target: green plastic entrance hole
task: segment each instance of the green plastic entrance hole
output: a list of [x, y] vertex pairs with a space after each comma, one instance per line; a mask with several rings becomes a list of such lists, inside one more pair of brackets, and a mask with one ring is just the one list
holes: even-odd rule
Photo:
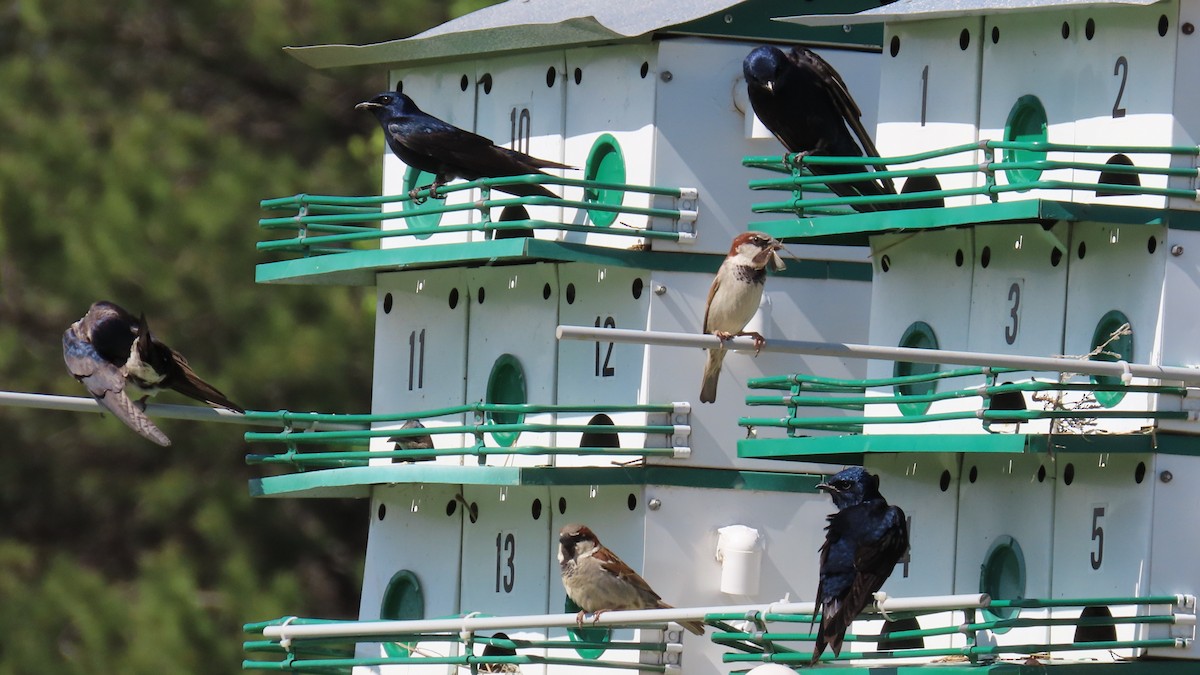
[[[997, 600], [1021, 600], [1025, 598], [1026, 578], [1026, 567], [1021, 547], [1013, 537], [1003, 534], [994, 541], [986, 556], [981, 571], [979, 590]], [[1006, 619], [1016, 617], [1020, 608], [1011, 607], [983, 608], [984, 615], [994, 619]], [[1004, 627], [993, 629], [997, 633], [1007, 632], [1009, 628]]]
[[[624, 157], [617, 139], [610, 134], [605, 133], [598, 137], [592, 146], [585, 164], [584, 175], [585, 180], [607, 183], [626, 183], [626, 169]], [[623, 203], [624, 192], [619, 190], [584, 188], [584, 201], [609, 206], [619, 206]], [[606, 228], [616, 220], [618, 213], [614, 211], [589, 209], [588, 213], [592, 224]]]
[[[527, 394], [525, 377], [522, 366], [516, 357], [507, 353], [501, 355], [493, 365], [486, 388], [485, 402], [499, 404], [527, 404]], [[524, 413], [498, 412], [486, 414], [487, 422], [493, 424], [521, 424], [524, 420]], [[491, 433], [495, 442], [504, 447], [511, 447], [520, 435], [520, 431], [502, 431]]]
[[[401, 570], [395, 574], [389, 582], [384, 593], [380, 613], [380, 619], [399, 620], [414, 620], [423, 619], [425, 613], [423, 593], [420, 583], [415, 574], [408, 570]], [[416, 643], [384, 642], [383, 646], [385, 653], [391, 657], [409, 657]]]
[[[417, 170], [412, 167], [408, 167], [405, 172], [403, 189], [405, 194], [416, 188], [432, 184], [437, 177], [433, 174]], [[431, 228], [439, 225], [442, 213], [430, 213], [417, 216], [413, 216], [403, 219], [406, 228]], [[430, 199], [419, 205], [412, 201], [403, 202], [402, 211], [408, 212], [424, 207], [445, 205], [445, 198]], [[414, 235], [419, 239], [428, 239], [432, 234]]]
[[[927, 349], [938, 349], [938, 343], [932, 327], [921, 320], [910, 325], [905, 331], [899, 343], [900, 347]], [[894, 365], [893, 374], [896, 378], [936, 373], [940, 368], [938, 364], [897, 361]], [[937, 383], [935, 379], [923, 382], [919, 382], [896, 385], [893, 391], [898, 395], [907, 396], [931, 394], [936, 391]], [[898, 407], [902, 415], [909, 416], [922, 415], [931, 407], [927, 401], [923, 403], [899, 403]]]
[[[1128, 362], [1132, 360], [1134, 347], [1132, 327], [1128, 332], [1119, 336], [1107, 345], [1102, 353], [1092, 356], [1090, 360], [1113, 362], [1120, 360]], [[1129, 323], [1128, 317], [1116, 309], [1105, 314], [1096, 326], [1091, 343], [1093, 349], [1107, 341], [1124, 325]], [[1106, 407], [1116, 406], [1126, 394], [1120, 391], [1097, 391], [1094, 396], [1100, 404]], [[1093, 383], [1107, 385], [1120, 385], [1122, 380], [1119, 376], [1097, 375], [1091, 378]]]
[[[1036, 96], [1026, 95], [1019, 98], [1010, 111], [1005, 127], [1004, 140], [1019, 142], [1046, 142], [1048, 138], [1047, 126], [1048, 122], [1044, 106]], [[1045, 159], [1045, 152], [1021, 149], [1005, 149], [1002, 154], [1004, 162], [1030, 162]], [[1012, 184], [1035, 181], [1040, 178], [1042, 170], [1034, 168], [1006, 170], [1007, 181]]]

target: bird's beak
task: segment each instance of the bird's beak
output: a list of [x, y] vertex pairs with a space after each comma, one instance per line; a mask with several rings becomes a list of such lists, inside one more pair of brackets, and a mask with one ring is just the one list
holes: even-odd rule
[[368, 110], [381, 107], [381, 105], [372, 101], [363, 101], [365, 102], [358, 103], [355, 107], [356, 110]]
[[832, 493], [836, 492], [836, 489], [831, 485], [823, 482], [816, 485], [817, 489]]
[[774, 84], [773, 80], [767, 80], [764, 84], [764, 86], [769, 93], [774, 93]]

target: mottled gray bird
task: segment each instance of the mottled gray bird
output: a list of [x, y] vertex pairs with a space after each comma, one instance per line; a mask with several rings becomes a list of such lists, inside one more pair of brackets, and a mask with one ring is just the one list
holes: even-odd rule
[[[394, 443], [394, 449], [398, 451], [403, 450], [418, 450], [433, 449], [434, 445], [430, 433], [420, 435], [410, 435], [389, 437], [388, 441]], [[412, 455], [393, 459], [393, 462], [407, 462], [428, 461], [434, 459], [434, 455]], [[400, 430], [423, 429], [426, 427], [417, 419], [410, 419], [403, 424]]]
[[[162, 446], [170, 446], [170, 440], [144, 413], [146, 399], [162, 389], [171, 389], [197, 400], [240, 413], [244, 410], [211, 385], [196, 376], [184, 357], [153, 336], [143, 315], [136, 317], [114, 303], [101, 301], [93, 304], [82, 318], [71, 325], [63, 334], [64, 360], [71, 374], [85, 386], [90, 394], [107, 409], [142, 436]], [[130, 384], [143, 395], [137, 402], [131, 399], [127, 390]]]

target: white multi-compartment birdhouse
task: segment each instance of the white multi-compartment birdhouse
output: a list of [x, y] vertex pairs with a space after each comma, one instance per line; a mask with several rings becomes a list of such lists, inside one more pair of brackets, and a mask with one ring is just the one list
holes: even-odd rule
[[[1179, 596], [1187, 604], [1200, 586], [1194, 560], [1200, 548], [1192, 523], [1195, 479], [1200, 478], [1193, 369], [1200, 363], [1195, 316], [1200, 268], [1195, 262], [1198, 121], [1193, 102], [1199, 4], [1192, 2], [977, 1], [901, 0], [851, 17], [795, 17], [797, 23], [826, 26], [884, 23], [877, 146], [903, 192], [896, 211], [831, 219], [807, 218], [763, 228], [778, 237], [810, 242], [837, 241], [870, 245], [873, 269], [870, 345], [970, 352], [935, 364], [908, 362], [899, 356], [872, 361], [866, 382], [844, 382], [845, 392], [868, 391], [861, 427], [836, 438], [796, 438], [777, 453], [744, 441], [744, 455], [855, 458], [880, 475], [890, 500], [903, 505], [911, 519], [912, 560], [920, 572], [893, 580], [888, 590], [903, 596], [984, 591], [998, 598], [1039, 598], [1043, 603], [994, 610], [985, 616], [1027, 621], [993, 626], [987, 638], [1019, 655], [1040, 644], [1057, 658], [1113, 659], [1110, 654], [1192, 659], [1194, 629], [1185, 617], [1169, 627], [1122, 620], [1163, 610], [1145, 599]], [[1071, 366], [1099, 361], [1122, 363], [1105, 374], [1071, 375]], [[912, 208], [919, 192], [945, 203], [945, 208]]]
[[[254, 488], [267, 495], [354, 495], [373, 503], [359, 619], [562, 613], [566, 605], [556, 557], [560, 526], [584, 522], [673, 605], [705, 606], [774, 600], [815, 589], [824, 517], [833, 507], [817, 489], [813, 464], [738, 458], [747, 379], [808, 366], [838, 377], [865, 377], [861, 360], [740, 353], [727, 356], [716, 404], [699, 404], [703, 350], [621, 343], [556, 340], [558, 325], [701, 333], [712, 275], [752, 216], [745, 156], [780, 156], [784, 149], [753, 119], [742, 80], [742, 59], [763, 41], [804, 42], [819, 50], [844, 76], [873, 127], [879, 63], [878, 27], [806, 29], [770, 21], [774, 8], [759, 2], [570, 3], [515, 0], [467, 15], [414, 37], [375, 45], [299, 47], [290, 52], [315, 68], [374, 64], [387, 71], [382, 86], [408, 94], [423, 111], [507, 148], [571, 166], [543, 183], [563, 199], [517, 199], [479, 185], [448, 184], [439, 198], [418, 203], [405, 195], [433, 178], [406, 166], [381, 144], [384, 201], [305, 199], [298, 238], [274, 245], [303, 255], [258, 266], [260, 282], [369, 284], [377, 287], [372, 456], [365, 464], [263, 478]], [[857, 342], [867, 339], [870, 270], [866, 249], [797, 245], [784, 273], [770, 275], [753, 329], [772, 338]], [[725, 588], [759, 588], [753, 597], [722, 593], [717, 530], [739, 522], [762, 533], [762, 550], [729, 555], [741, 568]], [[433, 461], [399, 463], [389, 437], [407, 414], [420, 414], [439, 456]], [[650, 657], [698, 673], [722, 673], [720, 645], [688, 635], [682, 650]], [[359, 643], [355, 662], [403, 669], [404, 647], [384, 641]], [[563, 628], [507, 630], [511, 638], [568, 639]], [[847, 11], [875, 6], [874, 2], [813, 2], [805, 8]], [[603, 658], [637, 663], [638, 651], [610, 652]], [[422, 643], [421, 648], [446, 653], [447, 644]], [[339, 250], [347, 240], [373, 243]], [[525, 665], [522, 672], [542, 672], [547, 666]]]

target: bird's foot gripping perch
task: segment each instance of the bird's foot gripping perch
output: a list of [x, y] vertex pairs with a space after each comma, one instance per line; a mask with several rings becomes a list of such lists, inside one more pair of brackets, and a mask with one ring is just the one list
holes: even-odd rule
[[[576, 617], [576, 621], [577, 625], [580, 629], [584, 629], [584, 621], [588, 613], [586, 610], [580, 610]], [[593, 626], [597, 623], [600, 617], [606, 610], [598, 610], [590, 614], [592, 618], [591, 622]]]
[[744, 331], [736, 333], [732, 333], [724, 331], [714, 331], [714, 334], [722, 343], [734, 337], [748, 336], [753, 338], [755, 347], [755, 356], [758, 356], [766, 342], [765, 338], [759, 333], [755, 331]]
[[[436, 182], [425, 186], [416, 187], [410, 190], [408, 195], [415, 205], [421, 205], [430, 199], [436, 200], [444, 198], [437, 193], [442, 184]], [[419, 193], [425, 190], [429, 191], [427, 196], [419, 196]]]

